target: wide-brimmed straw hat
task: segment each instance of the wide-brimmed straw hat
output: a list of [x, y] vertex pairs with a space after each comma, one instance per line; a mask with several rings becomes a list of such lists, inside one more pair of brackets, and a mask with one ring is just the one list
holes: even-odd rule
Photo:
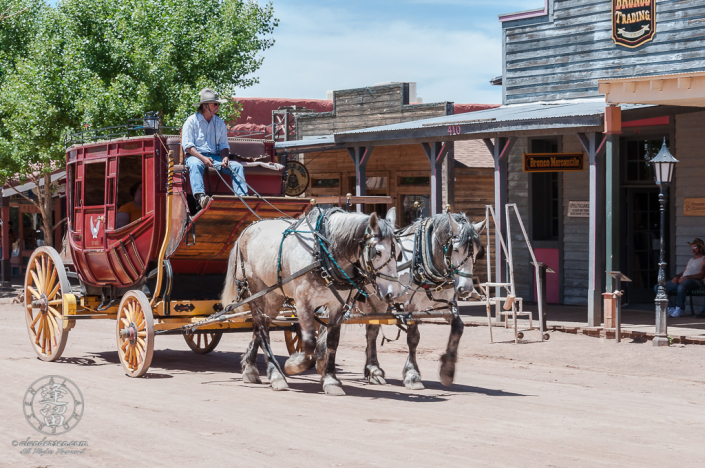
[[199, 96], [200, 102], [192, 104], [196, 107], [200, 106], [201, 104], [212, 103], [218, 102], [222, 104], [228, 101], [225, 99], [219, 99], [219, 95], [213, 90], [208, 88], [205, 88], [200, 91]]
[[698, 245], [702, 248], [701, 249], [705, 250], [705, 243], [702, 239], [698, 238], [695, 238], [692, 242], [688, 242], [689, 245]]

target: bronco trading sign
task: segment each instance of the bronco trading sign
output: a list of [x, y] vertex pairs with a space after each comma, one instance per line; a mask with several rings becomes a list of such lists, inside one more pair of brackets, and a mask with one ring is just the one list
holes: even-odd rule
[[612, 36], [613, 40], [616, 44], [630, 48], [634, 48], [652, 40], [655, 34], [655, 6], [656, 0], [612, 0]]

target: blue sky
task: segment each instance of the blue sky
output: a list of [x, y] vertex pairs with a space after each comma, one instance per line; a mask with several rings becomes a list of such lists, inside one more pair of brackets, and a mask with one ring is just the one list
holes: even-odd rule
[[449, 101], [460, 103], [501, 103], [501, 88], [489, 84], [490, 78], [501, 74], [501, 27], [497, 15], [543, 7], [543, 0], [409, 0], [358, 0], [352, 1], [324, 0], [274, 0], [275, 13], [281, 24], [274, 32], [275, 45], [264, 53], [264, 65], [256, 74], [260, 80], [259, 84], [239, 92], [241, 96], [256, 97], [325, 98], [327, 90], [361, 87], [389, 81], [417, 81], [417, 94], [426, 102]]
[[501, 88], [489, 84], [490, 78], [501, 74], [501, 27], [497, 15], [544, 7], [542, 0], [300, 0], [273, 0], [275, 15], [281, 23], [274, 33], [275, 45], [264, 53], [264, 65], [254, 74], [261, 80], [257, 85], [241, 90], [239, 96], [254, 97], [325, 98], [327, 90], [361, 87], [392, 81], [417, 81], [417, 94], [426, 102], [451, 101], [458, 103], [501, 103]]

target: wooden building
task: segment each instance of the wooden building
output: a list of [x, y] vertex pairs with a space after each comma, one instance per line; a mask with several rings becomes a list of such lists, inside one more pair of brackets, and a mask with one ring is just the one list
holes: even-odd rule
[[[587, 322], [594, 327], [602, 322], [602, 293], [613, 287], [605, 272], [618, 269], [635, 281], [625, 286], [627, 303], [653, 303], [658, 259], [658, 192], [649, 162], [665, 140], [672, 153], [679, 159], [669, 207], [669, 276], [682, 270], [690, 254], [685, 240], [705, 236], [705, 214], [695, 209], [705, 198], [700, 180], [705, 173], [698, 150], [705, 145], [703, 103], [692, 96], [705, 87], [705, 36], [701, 35], [705, 1], [662, 0], [654, 2], [551, 0], [537, 0], [537, 10], [502, 16], [503, 72], [502, 81], [503, 107], [472, 113], [472, 117], [449, 115], [419, 121], [394, 123], [364, 130], [334, 130], [326, 144], [350, 149], [422, 144], [427, 156], [439, 159], [461, 140], [483, 141], [494, 160], [494, 199], [497, 207], [516, 202], [538, 256], [558, 273], [549, 276], [549, 302], [587, 306]], [[518, 293], [527, 300], [533, 298], [534, 280], [527, 249], [522, 249], [518, 226], [510, 226], [517, 239], [514, 256]], [[576, 167], [552, 165], [539, 172], [527, 166], [532, 153], [549, 153], [557, 161], [558, 154], [575, 153]], [[500, 282], [506, 271], [501, 254], [493, 259]], [[621, 129], [606, 122], [606, 115], [622, 123]], [[607, 88], [616, 95], [614, 100], [606, 103]], [[643, 89], [651, 96], [636, 98]], [[507, 220], [499, 219], [503, 231]]]

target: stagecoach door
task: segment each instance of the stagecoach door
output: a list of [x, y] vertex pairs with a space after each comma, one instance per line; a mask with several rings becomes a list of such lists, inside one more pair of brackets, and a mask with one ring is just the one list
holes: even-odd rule
[[106, 186], [110, 180], [106, 176], [106, 161], [87, 162], [83, 164], [83, 198], [82, 202], [83, 222], [82, 226], [83, 232], [83, 245], [86, 250], [102, 250], [105, 248], [106, 210]]

